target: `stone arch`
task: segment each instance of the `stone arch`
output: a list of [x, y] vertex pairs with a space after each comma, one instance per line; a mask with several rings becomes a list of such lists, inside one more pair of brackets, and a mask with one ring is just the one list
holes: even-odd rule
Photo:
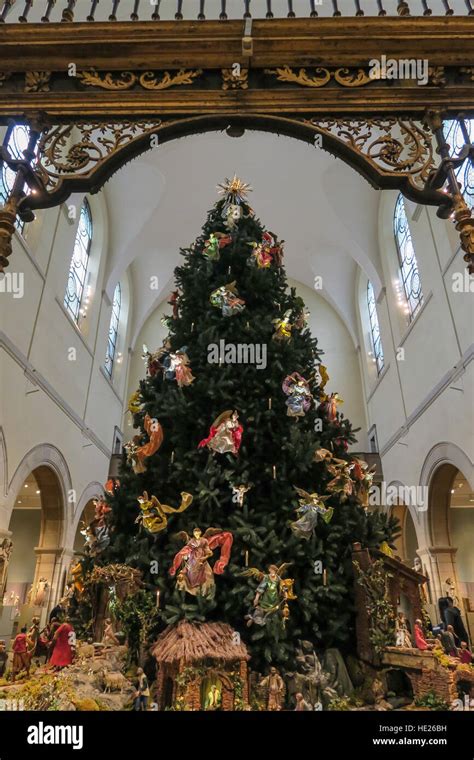
[[[395, 540], [396, 549], [397, 553], [404, 562], [408, 563], [412, 563], [414, 559], [415, 553], [419, 546], [419, 541], [415, 521], [414, 521], [409, 507], [402, 503], [391, 506], [391, 515], [395, 517], [399, 520], [401, 532], [400, 536]], [[415, 540], [413, 542], [413, 532]]]
[[[9, 494], [7, 503], [11, 517], [11, 513], [16, 498], [23, 483], [32, 471], [43, 466], [53, 471], [58, 479], [58, 484], [61, 491], [61, 495], [64, 512], [64, 519], [73, 517], [73, 505], [68, 508], [68, 492], [72, 491], [72, 481], [68, 465], [61, 452], [54, 445], [46, 444], [39, 444], [33, 448], [27, 453], [18, 466], [10, 482], [8, 492]], [[66, 514], [69, 509], [69, 515]]]
[[428, 501], [428, 510], [423, 514], [427, 537], [432, 545], [450, 545], [449, 526], [448, 518], [449, 498], [452, 483], [458, 471], [462, 472], [474, 490], [474, 466], [467, 455], [457, 445], [450, 442], [442, 442], [433, 447], [428, 454], [423, 465], [420, 480], [420, 485], [427, 486], [429, 490]]
[[[31, 549], [35, 556], [34, 573], [24, 578], [24, 582], [31, 580], [33, 589], [37, 591], [38, 583], [43, 579], [48, 582], [48, 590], [43, 604], [35, 606], [32, 601], [34, 594], [21, 613], [25, 620], [33, 614], [41, 615], [43, 623], [50, 608], [56, 603], [60, 585], [61, 571], [65, 552], [64, 548], [67, 535], [67, 527], [72, 517], [72, 512], [68, 508], [68, 492], [72, 490], [70, 472], [64, 457], [57, 448], [49, 444], [40, 444], [29, 451], [17, 467], [9, 485], [6, 515], [8, 520], [7, 527], [11, 527], [14, 506], [26, 480], [32, 476], [38, 485], [41, 514], [39, 524], [39, 534], [37, 539], [33, 536], [27, 540], [33, 542]], [[15, 529], [10, 536], [13, 542], [12, 559], [15, 552]]]
[[8, 466], [7, 453], [6, 442], [4, 432], [2, 427], [0, 425], [0, 496], [6, 497], [8, 493]]
[[456, 445], [450, 442], [442, 442], [433, 447], [425, 459], [420, 478], [420, 483], [428, 488], [428, 509], [422, 515], [427, 543], [427, 548], [422, 553], [427, 556], [421, 558], [429, 564], [435, 599], [446, 596], [446, 579], [451, 578], [458, 589], [456, 562], [457, 547], [453, 545], [450, 529], [450, 515], [451, 491], [454, 480], [459, 472], [464, 476], [474, 491], [474, 467], [468, 456]]
[[74, 538], [76, 532], [82, 515], [88, 503], [95, 498], [101, 496], [105, 496], [103, 485], [96, 481], [92, 481], [84, 489], [79, 499], [75, 508], [73, 520], [72, 520], [70, 537]]

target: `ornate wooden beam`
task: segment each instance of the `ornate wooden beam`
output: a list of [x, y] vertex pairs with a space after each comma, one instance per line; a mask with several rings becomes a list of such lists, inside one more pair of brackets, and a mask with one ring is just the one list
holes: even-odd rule
[[[285, 19], [253, 21], [250, 47], [244, 44], [244, 21], [219, 21], [142, 23], [0, 24], [0, 121], [41, 109], [59, 120], [81, 115], [93, 118], [180, 114], [231, 113], [237, 108], [244, 113], [293, 114], [409, 113], [421, 115], [428, 105], [451, 112], [474, 111], [474, 17], [430, 18], [361, 18], [338, 19]], [[411, 79], [374, 78], [368, 62], [384, 57], [389, 60], [426, 60], [429, 70], [428, 84], [422, 85]], [[246, 72], [245, 83], [224, 81], [236, 63]], [[188, 83], [175, 82], [180, 71], [192, 75]], [[172, 81], [159, 87], [159, 79], [167, 74]]]
[[[96, 192], [118, 168], [149, 148], [150, 135], [156, 135], [161, 142], [187, 134], [231, 127], [233, 131], [256, 129], [278, 132], [311, 142], [321, 139], [320, 145], [348, 163], [377, 188], [397, 188], [414, 201], [438, 206], [440, 216], [447, 217], [453, 210], [470, 266], [474, 267], [474, 236], [470, 210], [461, 206], [439, 127], [424, 127], [423, 120], [427, 108], [439, 118], [444, 114], [474, 114], [474, 17], [422, 18], [387, 18], [286, 19], [254, 21], [251, 28], [242, 21], [63, 24], [0, 24], [0, 124], [15, 119], [37, 124], [39, 112], [45, 130], [39, 144], [38, 161], [32, 169], [27, 160], [16, 163], [4, 150], [0, 158], [21, 175], [15, 191], [0, 214], [0, 266], [6, 266], [15, 213], [28, 220], [33, 210], [58, 204], [75, 191]], [[386, 69], [374, 76], [372, 61], [383, 60], [426, 62], [425, 85], [413, 78], [386, 76]], [[450, 185], [445, 193], [438, 182], [440, 159]], [[34, 193], [22, 193], [25, 182]]]
[[[6, 24], [0, 27], [1, 63], [3, 71], [16, 71], [20, 60], [22, 70], [66, 70], [72, 60], [79, 68], [122, 69], [126, 60], [127, 68], [137, 69], [190, 68], [219, 68], [231, 66], [235, 62], [245, 63], [248, 58], [242, 51], [245, 21], [210, 21], [198, 21], [126, 23], [24, 24]], [[474, 17], [412, 17], [400, 18], [380, 17], [254, 20], [251, 28], [253, 68], [262, 68], [287, 64], [293, 66], [316, 66], [320, 65], [345, 66], [364, 65], [368, 60], [383, 55], [396, 58], [428, 58], [432, 66], [463, 66], [474, 64], [472, 40], [474, 29]]]

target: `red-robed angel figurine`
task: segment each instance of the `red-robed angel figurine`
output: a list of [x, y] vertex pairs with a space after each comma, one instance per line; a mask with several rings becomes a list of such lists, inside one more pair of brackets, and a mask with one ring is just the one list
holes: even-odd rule
[[237, 411], [227, 410], [218, 416], [218, 417], [213, 423], [210, 428], [209, 436], [201, 441], [198, 446], [200, 449], [206, 446], [210, 449], [219, 453], [230, 453], [237, 455], [241, 445], [243, 430], [243, 426], [239, 423]]
[[[200, 528], [194, 527], [192, 538], [184, 531], [179, 532], [176, 537], [186, 541], [186, 545], [175, 555], [169, 574], [174, 577], [179, 569], [176, 585], [177, 589], [185, 591], [194, 596], [199, 596], [209, 599], [213, 599], [215, 594], [215, 587], [214, 574], [218, 575], [222, 574], [229, 561], [233, 539], [232, 533], [215, 528], [208, 528], [203, 536]], [[212, 556], [213, 550], [221, 546], [220, 557], [216, 561], [212, 569], [208, 561]]]

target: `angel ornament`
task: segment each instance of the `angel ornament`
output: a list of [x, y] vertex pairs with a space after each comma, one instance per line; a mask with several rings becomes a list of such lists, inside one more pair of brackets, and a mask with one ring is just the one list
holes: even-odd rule
[[95, 557], [108, 547], [110, 540], [108, 517], [112, 510], [106, 501], [101, 497], [93, 501], [95, 509], [94, 518], [88, 525], [84, 524], [84, 528], [80, 532], [84, 538], [86, 543], [85, 550], [90, 556]]
[[352, 479], [351, 474], [354, 464], [338, 458], [334, 457], [327, 465], [327, 470], [334, 477], [326, 484], [326, 489], [332, 494], [337, 494], [341, 501], [345, 501], [354, 491], [354, 483]]
[[328, 524], [333, 516], [333, 508], [324, 506], [329, 496], [320, 496], [315, 492], [311, 494], [300, 488], [294, 487], [300, 497], [297, 512], [300, 516], [299, 519], [290, 523], [290, 527], [293, 533], [299, 538], [309, 540], [313, 535], [319, 516]]
[[260, 268], [269, 268], [274, 261], [279, 268], [282, 264], [283, 250], [282, 243], [278, 243], [275, 235], [270, 232], [265, 232], [260, 243], [254, 242], [249, 244], [253, 249], [251, 261], [256, 264]]
[[290, 613], [288, 602], [296, 599], [293, 589], [294, 579], [283, 579], [283, 576], [292, 563], [284, 563], [279, 566], [269, 564], [267, 574], [256, 568], [249, 568], [242, 572], [241, 576], [253, 577], [259, 581], [253, 604], [254, 608], [246, 617], [248, 627], [254, 624], [261, 626], [265, 625], [269, 617], [277, 613], [281, 614], [283, 625], [285, 625]]
[[318, 381], [320, 395], [323, 396], [324, 394], [324, 389], [326, 385], [330, 378], [329, 377], [326, 366], [321, 363], [318, 366], [316, 371], [317, 373], [317, 383]]
[[233, 316], [241, 312], [245, 309], [245, 300], [240, 298], [236, 287], [236, 281], [222, 286], [213, 291], [210, 296], [210, 303], [217, 308], [221, 308], [222, 314], [225, 317]]
[[214, 232], [210, 234], [210, 238], [204, 242], [203, 255], [211, 261], [218, 261], [220, 258], [220, 250], [232, 242], [232, 237], [220, 232]]
[[313, 397], [310, 390], [308, 381], [297, 372], [294, 372], [285, 378], [282, 384], [282, 390], [288, 397], [286, 402], [287, 410], [287, 416], [294, 417], [303, 417], [310, 408]]
[[363, 507], [368, 507], [369, 503], [369, 494], [372, 486], [376, 468], [374, 464], [371, 468], [366, 461], [355, 458], [353, 461], [352, 476], [354, 483], [354, 489]]
[[195, 380], [189, 365], [190, 364], [186, 346], [184, 346], [176, 352], [169, 352], [163, 360], [163, 375], [166, 380], [172, 381], [176, 381], [179, 387], [188, 386]]
[[149, 499], [148, 494], [145, 490], [142, 496], [137, 498], [140, 506], [140, 513], [134, 522], [141, 524], [147, 532], [153, 535], [160, 532], [166, 528], [168, 523], [168, 519], [167, 515], [180, 513], [186, 510], [191, 504], [193, 500], [192, 495], [186, 492], [181, 492], [181, 504], [176, 508], [160, 503], [156, 496], [152, 495]]
[[[233, 539], [232, 533], [215, 528], [208, 528], [203, 535], [201, 529], [196, 527], [191, 538], [184, 530], [177, 534], [177, 538], [185, 541], [185, 545], [175, 556], [169, 573], [173, 578], [178, 572], [176, 585], [177, 589], [184, 591], [194, 596], [198, 596], [211, 600], [215, 595], [215, 586], [214, 575], [222, 575], [229, 561]], [[209, 561], [213, 555], [213, 551], [220, 547], [220, 556], [211, 568]]]
[[148, 348], [146, 344], [143, 344], [143, 350], [142, 357], [146, 363], [147, 373], [148, 377], [155, 377], [164, 367], [163, 362], [170, 353], [171, 347], [168, 339], [165, 339], [161, 348], [154, 352], [151, 352]]
[[142, 400], [140, 388], [131, 395], [128, 402], [127, 410], [133, 415], [139, 413], [142, 407]]
[[329, 396], [325, 394], [322, 396], [322, 400], [319, 406], [319, 409], [330, 422], [335, 422], [337, 415], [337, 409], [338, 405], [342, 404], [343, 400], [338, 393], [331, 393]]
[[237, 503], [241, 507], [243, 507], [245, 494], [252, 488], [252, 484], [247, 484], [235, 485], [231, 484], [231, 487], [233, 495], [232, 497], [233, 501]]
[[202, 448], [206, 446], [211, 450], [220, 453], [231, 453], [237, 456], [242, 440], [243, 427], [239, 422], [237, 411], [227, 410], [217, 417], [211, 426], [208, 437], [200, 441], [197, 448]]
[[273, 322], [275, 330], [272, 336], [273, 340], [282, 341], [289, 341], [292, 336], [292, 330], [294, 326], [291, 322], [291, 310], [287, 310], [284, 314], [282, 318], [275, 319]]
[[144, 460], [156, 453], [161, 446], [164, 438], [163, 428], [157, 419], [152, 418], [146, 413], [144, 420], [144, 429], [149, 438], [147, 443], [140, 445], [141, 435], [136, 435], [131, 441], [124, 445], [124, 448], [127, 452], [127, 463], [132, 466], [135, 473], [139, 474], [146, 471], [146, 465]]

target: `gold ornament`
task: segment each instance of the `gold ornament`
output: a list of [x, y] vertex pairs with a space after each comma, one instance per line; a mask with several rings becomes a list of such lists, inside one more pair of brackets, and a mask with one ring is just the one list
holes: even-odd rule
[[135, 414], [139, 412], [141, 408], [142, 402], [141, 397], [140, 390], [136, 390], [130, 397], [128, 403], [128, 410], [131, 414]]
[[223, 195], [227, 199], [240, 203], [246, 201], [247, 194], [253, 190], [248, 183], [243, 182], [235, 173], [231, 181], [227, 177], [224, 183], [222, 183], [217, 186], [219, 193]]
[[168, 519], [167, 515], [170, 514], [180, 513], [186, 510], [191, 504], [193, 500], [192, 495], [186, 492], [181, 492], [181, 503], [179, 507], [175, 508], [159, 502], [156, 496], [152, 495], [149, 499], [148, 494], [145, 490], [142, 496], [138, 498], [141, 512], [134, 522], [142, 524], [149, 533], [154, 534], [162, 531], [167, 527]]

